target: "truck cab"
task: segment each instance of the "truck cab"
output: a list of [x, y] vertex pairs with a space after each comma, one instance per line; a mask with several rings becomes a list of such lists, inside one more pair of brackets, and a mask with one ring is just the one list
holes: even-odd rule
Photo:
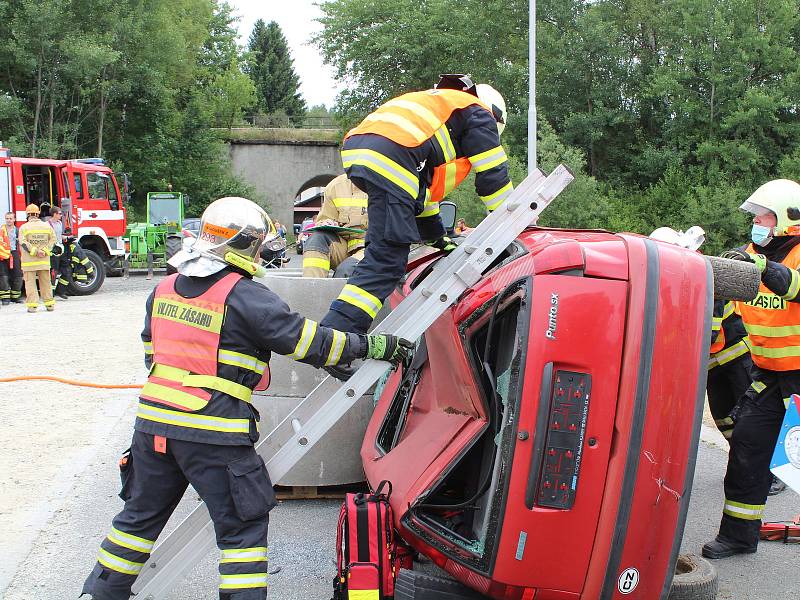
[[0, 147], [0, 212], [15, 212], [17, 226], [26, 221], [25, 208], [28, 204], [60, 206], [64, 214], [64, 230], [76, 237], [94, 264], [99, 277], [107, 263], [112, 269], [116, 265], [121, 266], [125, 253], [124, 235], [126, 226], [127, 177], [122, 175], [122, 189], [117, 175], [99, 158], [68, 160], [12, 157], [8, 149]]

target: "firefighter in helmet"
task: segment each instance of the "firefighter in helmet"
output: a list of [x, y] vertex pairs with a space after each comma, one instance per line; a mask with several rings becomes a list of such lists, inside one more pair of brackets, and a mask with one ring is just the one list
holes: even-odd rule
[[48, 311], [53, 311], [55, 304], [50, 276], [50, 258], [56, 239], [53, 229], [39, 218], [40, 210], [36, 204], [29, 204], [26, 208], [27, 222], [20, 227], [19, 232], [20, 260], [26, 292], [26, 304], [28, 312], [33, 313], [37, 311], [40, 297]]
[[750, 302], [736, 302], [746, 330], [754, 365], [752, 371], [753, 383], [732, 414], [734, 425], [725, 480], [725, 500], [719, 532], [715, 539], [702, 547], [704, 557], [715, 559], [756, 551], [761, 520], [772, 481], [770, 462], [791, 394], [800, 393], [800, 335], [795, 334], [800, 328], [800, 198], [800, 183], [780, 178], [762, 185], [741, 205], [741, 209], [754, 215], [750, 244], [745, 248], [727, 252], [722, 256], [754, 263], [762, 273], [758, 296]]
[[385, 103], [345, 136], [342, 153], [343, 166], [351, 181], [368, 195], [367, 209], [369, 220], [365, 254], [321, 324], [346, 331], [365, 332], [380, 309], [384, 300], [405, 272], [410, 244], [422, 240], [446, 252], [456, 247], [446, 236], [439, 214], [438, 202], [474, 169], [476, 190], [489, 212], [498, 207], [513, 189], [508, 173], [506, 154], [500, 142], [500, 135], [506, 120], [505, 103], [498, 92], [487, 84], [475, 85], [467, 75], [443, 75], [435, 89], [404, 94]]
[[304, 244], [303, 253], [303, 277], [327, 278], [331, 269], [335, 269], [350, 256], [360, 260], [363, 256], [363, 249], [365, 245], [365, 231], [368, 225], [367, 208], [367, 195], [358, 188], [343, 174], [333, 179], [325, 188], [322, 207], [316, 218], [315, 226], [329, 226], [362, 230], [362, 232], [335, 231], [314, 231]]
[[250, 403], [252, 391], [268, 387], [270, 353], [276, 352], [319, 367], [366, 357], [395, 363], [404, 357], [410, 344], [391, 335], [359, 335], [326, 328], [293, 312], [278, 296], [251, 278], [260, 271], [259, 256], [262, 247], [276, 231], [265, 210], [244, 198], [222, 198], [212, 203], [203, 213], [199, 237], [191, 248], [177, 253], [170, 262], [179, 272], [163, 280], [148, 298], [142, 338], [149, 377], [141, 392], [131, 448], [121, 460], [123, 510], [114, 518], [111, 530], [101, 544], [96, 563], [82, 590], [96, 600], [128, 600], [133, 584], [163, 528], [190, 483], [206, 503], [215, 526], [220, 555], [219, 599], [224, 600], [264, 600], [267, 596], [267, 548], [268, 512], [276, 503], [266, 466], [252, 446], [259, 437], [258, 414]]

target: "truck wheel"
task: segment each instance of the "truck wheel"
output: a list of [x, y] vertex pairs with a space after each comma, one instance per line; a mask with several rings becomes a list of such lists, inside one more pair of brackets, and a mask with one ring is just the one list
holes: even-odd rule
[[183, 240], [180, 236], [171, 235], [166, 238], [165, 251], [166, 271], [168, 275], [173, 274], [177, 272], [175, 268], [171, 266], [168, 262], [174, 255], [182, 249]]
[[452, 579], [422, 573], [412, 570], [400, 570], [395, 585], [395, 600], [480, 600], [488, 598]]
[[91, 250], [84, 250], [94, 269], [93, 273], [89, 275], [86, 282], [78, 282], [73, 280], [69, 287], [70, 292], [74, 295], [83, 296], [92, 294], [98, 290], [102, 285], [105, 279], [105, 267], [104, 262], [98, 254]]
[[757, 296], [761, 279], [759, 270], [753, 263], [716, 257], [706, 257], [712, 267], [714, 283], [714, 298], [724, 300], [738, 300], [748, 302]]
[[676, 565], [674, 577], [668, 600], [715, 600], [718, 590], [718, 576], [714, 567], [706, 560], [693, 554], [679, 555]]

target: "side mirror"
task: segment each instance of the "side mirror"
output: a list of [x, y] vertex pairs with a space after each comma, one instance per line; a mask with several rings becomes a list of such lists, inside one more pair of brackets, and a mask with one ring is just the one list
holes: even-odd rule
[[443, 201], [439, 203], [440, 218], [448, 235], [453, 235], [456, 222], [457, 212], [457, 208], [456, 204], [450, 201]]

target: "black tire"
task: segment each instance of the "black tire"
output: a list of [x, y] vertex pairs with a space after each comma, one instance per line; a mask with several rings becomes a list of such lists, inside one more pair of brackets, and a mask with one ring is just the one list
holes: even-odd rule
[[395, 600], [482, 600], [488, 598], [452, 579], [425, 574], [411, 570], [400, 570], [395, 584]]
[[757, 296], [760, 283], [760, 273], [754, 263], [709, 256], [707, 258], [713, 270], [714, 288], [714, 298], [724, 300], [738, 300], [748, 302]]
[[103, 284], [106, 275], [104, 262], [98, 254], [91, 250], [85, 250], [86, 256], [93, 265], [95, 271], [90, 275], [86, 284], [80, 283], [74, 281], [69, 285], [69, 290], [73, 295], [80, 296], [90, 295], [96, 292]]
[[668, 600], [715, 600], [718, 590], [718, 576], [716, 570], [710, 562], [694, 554], [679, 555], [676, 565], [674, 577]]
[[302, 243], [298, 242], [296, 245], [296, 253], [297, 255], [301, 255], [303, 254], [303, 250]]
[[165, 247], [165, 251], [166, 271], [168, 275], [173, 274], [177, 272], [175, 268], [171, 266], [168, 262], [174, 255], [182, 249], [183, 240], [180, 236], [171, 235], [166, 238]]

